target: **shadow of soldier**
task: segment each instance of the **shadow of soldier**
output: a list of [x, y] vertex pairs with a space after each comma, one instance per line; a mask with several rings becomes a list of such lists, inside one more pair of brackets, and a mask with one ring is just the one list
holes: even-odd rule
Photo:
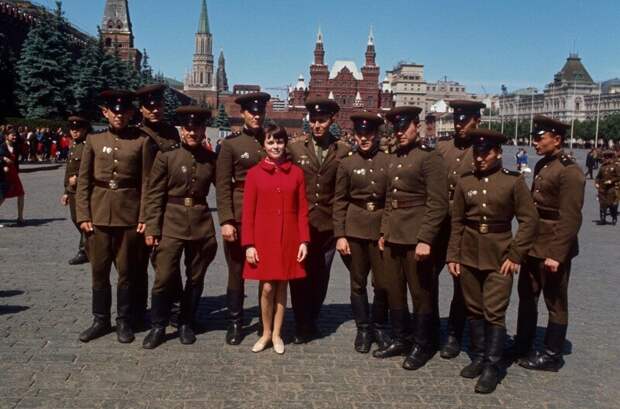
[[0, 298], [7, 297], [11, 297], [24, 294], [24, 291], [22, 290], [0, 290]]
[[2, 315], [15, 314], [26, 310], [30, 308], [31, 307], [26, 306], [12, 305], [0, 305], [0, 315]]

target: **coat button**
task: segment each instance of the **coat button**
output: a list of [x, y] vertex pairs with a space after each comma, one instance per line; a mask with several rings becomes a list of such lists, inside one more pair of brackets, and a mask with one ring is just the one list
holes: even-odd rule
[[276, 189], [276, 192], [280, 193], [281, 191], [281, 190], [278, 186]]
[[487, 192], [487, 191], [483, 189], [482, 192], [484, 194], [488, 193]]
[[490, 180], [487, 178], [485, 178], [484, 181], [487, 182]]
[[462, 159], [458, 158], [456, 160], [457, 162], [461, 162], [459, 161]]
[[484, 207], [487, 207], [487, 204], [486, 203], [482, 203], [483, 208]]

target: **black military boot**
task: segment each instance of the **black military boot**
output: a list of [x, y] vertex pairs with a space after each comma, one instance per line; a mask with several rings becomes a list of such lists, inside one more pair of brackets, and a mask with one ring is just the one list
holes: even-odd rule
[[615, 205], [610, 208], [610, 211], [612, 219], [612, 225], [617, 225], [618, 207], [618, 205]]
[[374, 291], [374, 298], [371, 310], [372, 327], [374, 340], [377, 345], [379, 350], [387, 348], [392, 341], [388, 329], [388, 307], [387, 294], [386, 290], [376, 289]]
[[460, 375], [465, 378], [472, 379], [477, 377], [482, 373], [484, 366], [485, 344], [485, 320], [481, 319], [476, 320], [470, 319], [469, 322], [470, 339], [469, 354], [472, 362], [461, 370]]
[[506, 352], [506, 356], [513, 361], [517, 361], [530, 355], [532, 350], [536, 334], [537, 320], [537, 310], [529, 314], [521, 309], [525, 309], [520, 301], [519, 306], [519, 311], [517, 325], [517, 332], [514, 338], [514, 343]]
[[460, 354], [462, 337], [466, 319], [465, 314], [465, 305], [461, 295], [456, 294], [456, 291], [451, 304], [448, 322], [448, 337], [440, 352], [441, 359], [452, 359], [456, 357]]
[[549, 323], [546, 331], [544, 344], [545, 346], [542, 352], [538, 351], [530, 354], [527, 358], [519, 361], [519, 365], [527, 369], [547, 371], [555, 372], [559, 371], [564, 364], [562, 356], [563, 346], [566, 336], [567, 326], [553, 323]]
[[606, 223], [606, 208], [602, 207], [600, 207], [600, 220], [599, 224], [601, 225], [605, 225]]
[[196, 343], [196, 338], [193, 327], [196, 314], [199, 304], [203, 289], [203, 287], [194, 287], [187, 284], [181, 303], [181, 309], [179, 325], [179, 338], [181, 343], [185, 345]]
[[129, 343], [133, 342], [135, 338], [131, 323], [132, 313], [131, 315], [132, 307], [132, 292], [130, 288], [117, 288], [117, 308], [116, 329], [118, 341], [121, 343]]
[[110, 320], [111, 298], [111, 288], [109, 287], [105, 289], [92, 289], [92, 310], [94, 318], [92, 325], [87, 329], [82, 332], [79, 336], [79, 340], [85, 343], [108, 334], [112, 331]]
[[236, 290], [228, 289], [227, 294], [229, 324], [226, 335], [226, 343], [230, 345], [239, 345], [242, 340], [243, 316], [243, 290]]
[[492, 393], [496, 388], [500, 380], [500, 364], [504, 347], [506, 331], [504, 327], [494, 326], [487, 323], [486, 328], [485, 339], [486, 343], [484, 368], [476, 384], [475, 389], [475, 393], [487, 394]]
[[154, 349], [164, 342], [166, 336], [165, 331], [168, 321], [168, 317], [170, 308], [169, 297], [165, 294], [152, 294], [151, 301], [151, 319], [152, 327], [143, 342], [143, 349]]
[[387, 358], [395, 356], [401, 356], [407, 354], [411, 348], [411, 343], [407, 340], [405, 331], [406, 319], [405, 317], [406, 311], [402, 310], [390, 310], [390, 314], [392, 325], [393, 335], [392, 342], [384, 349], [379, 349], [373, 352], [373, 356], [376, 358]]
[[79, 250], [74, 257], [71, 258], [68, 262], [69, 265], [78, 265], [86, 263], [88, 263], [88, 258], [86, 254], [83, 250]]
[[371, 331], [370, 320], [370, 307], [368, 301], [367, 295], [351, 295], [350, 299], [354, 317], [357, 328], [357, 334], [354, 343], [355, 350], [360, 353], [369, 353], [373, 340], [373, 332]]
[[435, 352], [432, 346], [432, 336], [433, 314], [416, 314], [414, 328], [415, 338], [415, 342], [413, 347], [409, 354], [403, 362], [402, 367], [407, 370], [416, 370], [422, 367], [431, 359]]
[[180, 307], [181, 299], [183, 295], [183, 285], [181, 277], [178, 277], [178, 279], [175, 279], [172, 284], [171, 294], [173, 294], [172, 301], [170, 309], [170, 323], [174, 328], [178, 328], [179, 324]]

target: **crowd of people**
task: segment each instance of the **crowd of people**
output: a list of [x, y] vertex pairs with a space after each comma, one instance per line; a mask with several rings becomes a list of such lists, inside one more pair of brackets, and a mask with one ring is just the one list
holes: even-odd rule
[[[358, 353], [371, 353], [378, 359], [405, 355], [402, 367], [417, 371], [436, 355], [449, 360], [459, 355], [464, 346], [463, 334], [466, 324], [470, 329], [470, 362], [459, 374], [468, 379], [478, 378], [474, 391], [491, 394], [500, 382], [504, 359], [510, 357], [527, 369], [557, 371], [563, 366], [563, 348], [568, 322], [568, 285], [572, 258], [577, 257], [585, 184], [584, 172], [562, 148], [568, 125], [545, 116], [535, 116], [533, 140], [540, 159], [534, 168], [531, 190], [521, 174], [502, 167], [502, 146], [508, 139], [499, 132], [478, 128], [484, 103], [472, 101], [452, 101], [455, 134], [449, 139], [421, 138], [420, 107], [395, 107], [383, 116], [362, 111], [351, 116], [353, 130], [350, 143], [329, 133], [340, 107], [331, 99], [306, 100], [311, 133], [292, 138], [278, 125], [263, 126], [269, 94], [256, 92], [238, 97], [244, 127], [212, 147], [206, 140], [206, 128], [212, 114], [207, 108], [188, 106], [177, 108], [175, 125], [164, 122], [164, 85], [151, 85], [136, 91], [108, 91], [101, 93], [101, 108], [109, 129], [95, 135], [87, 118], [70, 116], [70, 143], [61, 204], [68, 205], [81, 241], [71, 264], [91, 262], [93, 324], [79, 335], [82, 342], [90, 342], [113, 331], [111, 322], [112, 288], [109, 275], [113, 264], [118, 272], [116, 295], [116, 332], [119, 343], [133, 343], [135, 329], [151, 323], [142, 348], [153, 349], [165, 342], [167, 325], [174, 322], [182, 345], [196, 342], [195, 321], [207, 271], [217, 252], [216, 229], [206, 198], [214, 185], [228, 276], [226, 299], [229, 323], [224, 341], [238, 346], [244, 338], [245, 280], [259, 280], [260, 331], [252, 350], [255, 354], [271, 347], [278, 355], [285, 352], [282, 331], [289, 287], [295, 322], [294, 344], [304, 344], [320, 336], [319, 317], [327, 293], [331, 266], [337, 252], [350, 272], [350, 304], [358, 331], [352, 345]], [[445, 266], [454, 280], [446, 340], [440, 341], [438, 278]], [[503, 350], [507, 335], [505, 317], [516, 272], [520, 302], [515, 343], [507, 355]], [[616, 200], [620, 179], [615, 155], [605, 152], [606, 168], [596, 183], [614, 188]], [[539, 298], [542, 293], [550, 314], [542, 349], [535, 348]], [[151, 259], [156, 274], [151, 288], [150, 319], [146, 318], [149, 288], [147, 271]], [[143, 120], [138, 126], [129, 125], [137, 107]], [[379, 131], [387, 122], [393, 134], [382, 138]], [[407, 292], [413, 301], [413, 315], [409, 310]], [[373, 289], [372, 301], [367, 291], [368, 281]], [[182, 280], [182, 255], [187, 279]], [[519, 221], [513, 235], [512, 219]]]
[[[332, 261], [338, 252], [350, 273], [351, 307], [358, 331], [352, 345], [358, 353], [372, 352], [377, 359], [404, 355], [403, 369], [418, 370], [437, 354], [448, 360], [460, 355], [466, 323], [470, 324], [470, 363], [460, 373], [465, 378], [478, 378], [475, 391], [490, 394], [499, 383], [506, 336], [505, 318], [515, 273], [519, 274], [519, 321], [512, 356], [524, 368], [557, 371], [563, 364], [563, 347], [568, 321], [568, 280], [572, 258], [577, 255], [577, 236], [581, 223], [585, 179], [581, 168], [561, 149], [568, 126], [547, 117], [535, 117], [534, 142], [541, 159], [534, 169], [534, 183], [530, 191], [522, 174], [502, 168], [503, 134], [478, 127], [483, 103], [453, 100], [455, 135], [437, 142], [420, 137], [420, 107], [397, 107], [382, 116], [361, 111], [353, 115], [352, 145], [329, 133], [340, 107], [330, 99], [309, 99], [306, 103], [311, 131], [292, 140], [284, 128], [263, 125], [269, 94], [259, 92], [238, 97], [244, 128], [216, 144], [216, 153], [205, 147], [205, 134], [211, 111], [192, 105], [176, 110], [177, 127], [164, 122], [163, 85], [153, 85], [136, 91], [108, 91], [101, 94], [102, 113], [110, 125], [104, 133], [89, 134], [89, 122], [82, 117], [70, 117], [72, 139], [62, 201], [71, 207], [72, 218], [80, 232], [81, 244], [75, 261], [91, 263], [93, 324], [79, 335], [82, 342], [90, 342], [113, 331], [111, 320], [112, 291], [110, 272], [113, 263], [118, 273], [116, 296], [116, 332], [119, 343], [133, 343], [135, 328], [151, 322], [142, 347], [153, 350], [166, 341], [167, 324], [175, 322], [181, 344], [195, 343], [195, 320], [207, 270], [218, 250], [214, 222], [206, 200], [213, 184], [228, 273], [226, 300], [229, 322], [224, 341], [238, 346], [244, 338], [245, 280], [259, 280], [260, 332], [251, 350], [257, 353], [272, 347], [277, 354], [285, 353], [282, 331], [289, 287], [295, 321], [294, 344], [304, 344], [321, 335], [318, 321], [327, 292]], [[446, 340], [439, 342], [438, 276], [446, 265], [454, 283]], [[542, 292], [550, 313], [543, 349], [536, 349], [537, 302]], [[156, 276], [151, 288], [150, 320], [145, 320], [149, 288], [147, 269], [151, 258]], [[137, 100], [143, 120], [139, 126], [129, 125]], [[380, 138], [379, 129], [387, 122], [393, 131], [389, 138]], [[408, 291], [413, 301], [413, 316], [408, 308]], [[184, 259], [186, 280], [182, 280], [181, 255]], [[513, 236], [511, 220], [520, 222]], [[369, 281], [373, 289], [372, 300], [367, 291]]]

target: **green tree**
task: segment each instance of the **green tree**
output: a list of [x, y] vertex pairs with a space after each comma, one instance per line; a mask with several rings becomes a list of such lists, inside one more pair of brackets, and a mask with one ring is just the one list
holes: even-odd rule
[[221, 130], [230, 130], [230, 126], [229, 117], [225, 109], [224, 104], [220, 104], [218, 110], [218, 114], [212, 126]]
[[305, 117], [302, 122], [302, 132], [306, 134], [308, 134], [311, 132], [310, 125], [307, 119]]
[[337, 123], [333, 123], [330, 127], [329, 130], [332, 135], [338, 139], [342, 136], [342, 132], [341, 128]]
[[141, 78], [141, 81], [143, 85], [155, 83], [156, 82], [153, 74], [153, 70], [149, 62], [149, 58], [146, 48], [143, 51], [143, 56], [141, 64], [140, 74]]
[[165, 117], [166, 121], [170, 123], [174, 123], [175, 115], [175, 110], [182, 105], [181, 101], [173, 90], [168, 87], [165, 91], [164, 94], [165, 111], [166, 113]]
[[94, 120], [99, 117], [99, 110], [97, 102], [98, 94], [103, 91], [106, 80], [102, 75], [101, 63], [104, 57], [102, 51], [96, 41], [91, 41], [82, 51], [82, 55], [74, 66], [72, 77], [72, 88], [73, 98], [75, 102], [74, 106], [74, 110], [87, 116], [89, 119]]
[[72, 97], [70, 88], [72, 56], [69, 46], [69, 39], [66, 33], [66, 23], [63, 16], [61, 2], [57, 1], [55, 14], [50, 18], [46, 18], [30, 30], [24, 43], [20, 57], [17, 64], [18, 86], [16, 94], [23, 115], [30, 118], [63, 118], [67, 112], [67, 108], [72, 106], [71, 101]]

